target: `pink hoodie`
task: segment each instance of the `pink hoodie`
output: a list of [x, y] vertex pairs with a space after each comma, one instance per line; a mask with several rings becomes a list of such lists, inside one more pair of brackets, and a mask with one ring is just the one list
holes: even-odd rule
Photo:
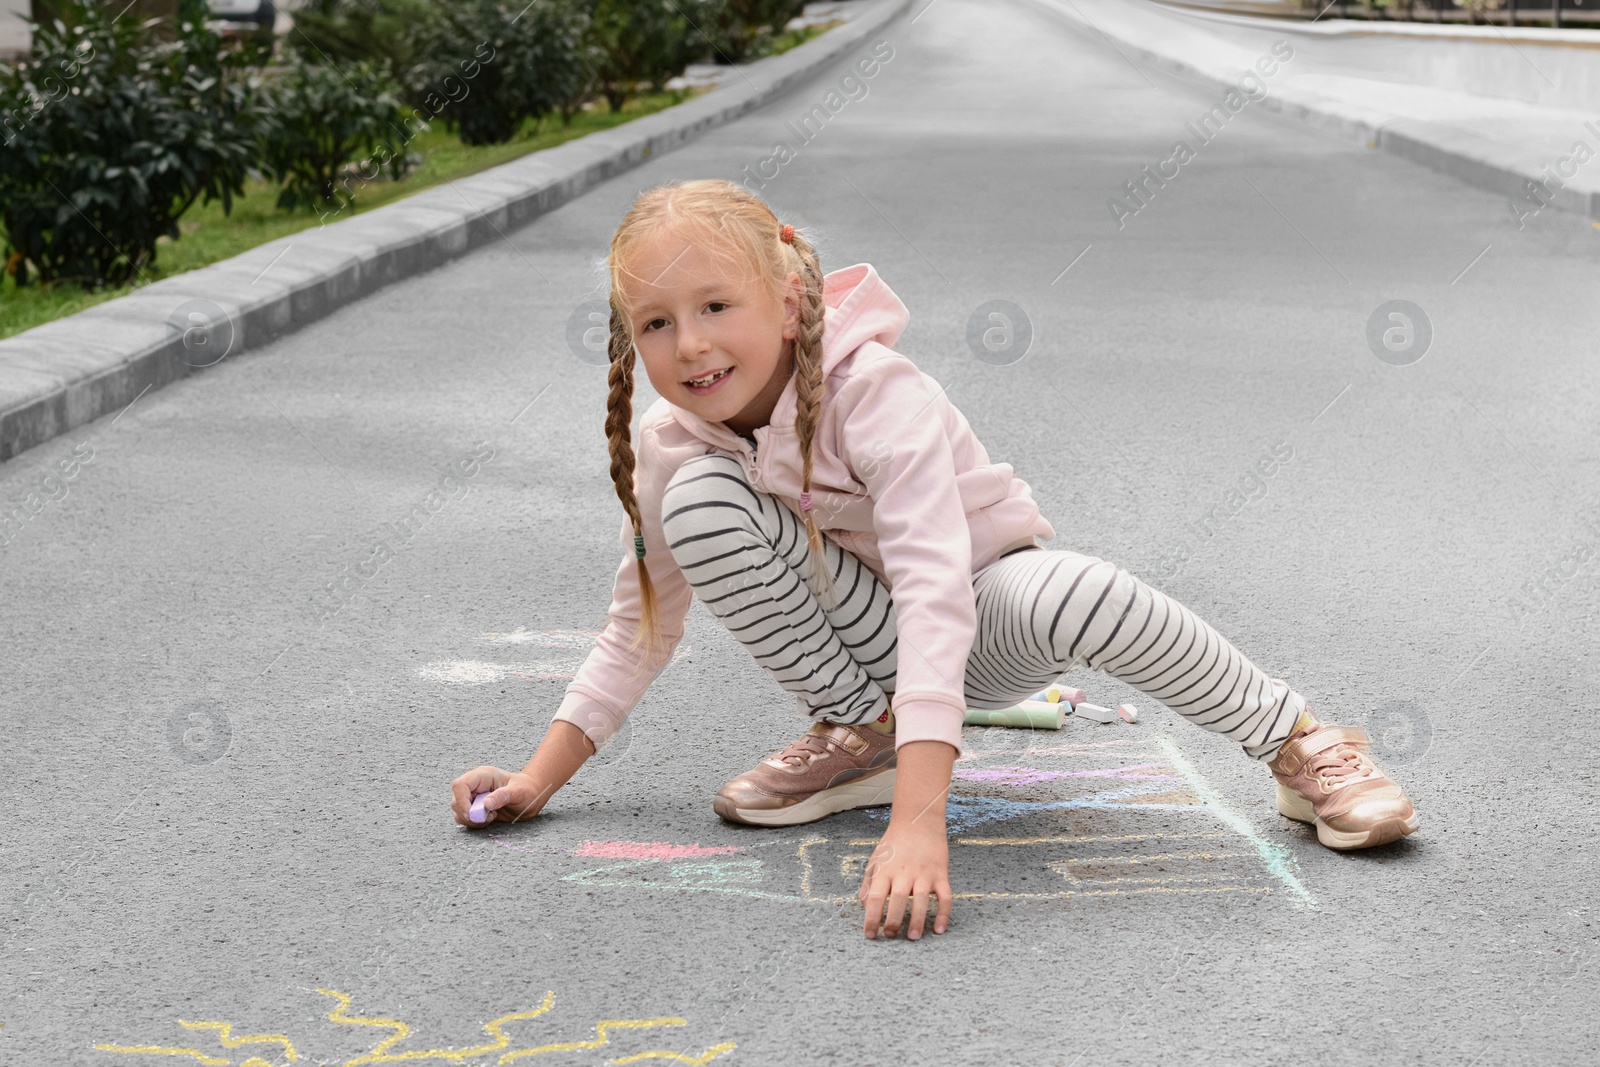
[[[896, 747], [915, 740], [940, 740], [961, 751], [965, 667], [977, 624], [971, 576], [1007, 550], [1055, 534], [1010, 464], [993, 464], [962, 414], [948, 401], [939, 385], [892, 347], [908, 321], [908, 310], [869, 264], [859, 264], [825, 275], [824, 397], [813, 447], [812, 509], [821, 530], [857, 557], [891, 590], [897, 617]], [[656, 592], [663, 653], [641, 666], [642, 652], [627, 652], [642, 617], [630, 521], [622, 520], [623, 559], [618, 567], [607, 625], [573, 679], [554, 718], [575, 722], [599, 746], [620, 727], [680, 641], [693, 593], [667, 546], [660, 523], [663, 490], [679, 466], [694, 457], [718, 450], [739, 459], [752, 485], [799, 512], [801, 457], [794, 428], [797, 400], [792, 379], [778, 399], [769, 425], [755, 430], [756, 448], [733, 431], [659, 399], [644, 413], [636, 440], [636, 486], [650, 576]]]

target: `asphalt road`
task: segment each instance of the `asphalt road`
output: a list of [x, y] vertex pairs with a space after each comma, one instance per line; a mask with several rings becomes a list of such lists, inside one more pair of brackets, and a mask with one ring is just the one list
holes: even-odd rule
[[[785, 99], [614, 180], [498, 243], [134, 403], [0, 467], [0, 498], [16, 502], [68, 465], [67, 491], [0, 546], [1, 896], [0, 1064], [500, 1062], [630, 1063], [661, 1053], [714, 1064], [1589, 1063], [1596, 1058], [1594, 887], [1597, 534], [1600, 235], [1581, 217], [1546, 211], [1519, 232], [1500, 197], [1246, 106], [1204, 145], [1185, 131], [1219, 94], [1129, 63], [1098, 37], [1029, 4], [940, 0], [886, 29], [894, 57], [763, 188], [781, 217], [817, 235], [827, 269], [871, 261], [913, 312], [899, 347], [945, 384], [989, 449], [1030, 483], [1064, 546], [1113, 559], [1183, 600], [1331, 720], [1367, 724], [1422, 812], [1422, 830], [1398, 846], [1341, 856], [1275, 813], [1266, 769], [1146, 699], [1140, 725], [1070, 723], [1059, 736], [971, 729], [950, 812], [956, 915], [946, 936], [865, 941], [854, 887], [887, 812], [852, 812], [788, 832], [729, 826], [711, 812], [711, 791], [804, 729], [789, 700], [697, 606], [682, 650], [627, 727], [531, 824], [472, 833], [450, 820], [448, 781], [479, 761], [519, 768], [533, 750], [609, 600], [618, 509], [605, 472], [603, 370], [568, 348], [568, 319], [605, 285], [598, 265], [617, 220], [639, 188], [676, 177], [741, 176], [847, 73], [854, 56]], [[968, 346], [969, 317], [991, 299], [1020, 307], [1033, 333], [1025, 356]], [[1194, 155], [1119, 227], [1107, 201], [1182, 138]], [[390, 560], [365, 568], [373, 534], [436, 491], [445, 501]], [[1103, 675], [1073, 677], [1104, 704], [1139, 696]], [[321, 595], [344, 567], [366, 571], [347, 602]], [[472, 478], [445, 478], [476, 453]]]

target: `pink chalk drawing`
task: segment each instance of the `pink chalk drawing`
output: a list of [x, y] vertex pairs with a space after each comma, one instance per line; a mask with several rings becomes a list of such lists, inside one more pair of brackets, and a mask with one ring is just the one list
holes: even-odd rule
[[[1057, 739], [1053, 731], [1011, 731], [1004, 728], [976, 728], [994, 731], [989, 735], [980, 734], [973, 745], [964, 744], [962, 755], [958, 757], [958, 762], [1006, 757], [1033, 757], [1037, 756], [1068, 757], [1081, 756], [1104, 750], [1101, 754], [1111, 757], [1159, 759], [1160, 753], [1153, 751], [1148, 737], [1127, 737], [1095, 742], [1063, 741]], [[994, 749], [983, 747], [985, 737], [1013, 740], [1013, 744], [1003, 748]], [[1023, 747], [1015, 747], [1015, 742], [1020, 742]]]
[[588, 857], [646, 860], [670, 860], [688, 857], [738, 853], [741, 846], [702, 846], [697, 843], [690, 845], [682, 845], [664, 842], [606, 841], [583, 841], [576, 849], [571, 850], [572, 855]]
[[1084, 778], [1102, 778], [1129, 781], [1161, 781], [1176, 782], [1181, 780], [1167, 763], [1143, 763], [1126, 767], [1083, 770], [1048, 770], [1030, 767], [1005, 766], [980, 768], [957, 768], [952, 775], [962, 780], [988, 782], [992, 784], [1018, 786], [1065, 779]]

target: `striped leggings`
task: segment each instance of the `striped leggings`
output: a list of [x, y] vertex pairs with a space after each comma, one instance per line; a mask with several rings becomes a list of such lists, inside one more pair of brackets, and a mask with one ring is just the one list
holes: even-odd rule
[[[978, 623], [964, 678], [966, 702], [973, 708], [1002, 708], [1027, 697], [1079, 664], [1117, 678], [1194, 722], [1239, 742], [1253, 759], [1271, 759], [1291, 731], [1306, 702], [1283, 681], [1270, 678], [1189, 609], [1107, 561], [1070, 551], [1034, 548], [1008, 553], [973, 574]], [[708, 609], [797, 702], [802, 714], [845, 724], [869, 723], [883, 713], [895, 688], [897, 635], [890, 593], [869, 568], [825, 536], [824, 557], [833, 577], [836, 604], [825, 610], [808, 588], [811, 567], [803, 522], [785, 504], [751, 487], [739, 462], [716, 452], [685, 462], [664, 491], [662, 511], [664, 533], [683, 575]]]

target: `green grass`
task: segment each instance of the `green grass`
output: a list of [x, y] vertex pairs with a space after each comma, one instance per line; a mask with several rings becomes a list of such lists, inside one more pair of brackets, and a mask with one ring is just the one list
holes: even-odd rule
[[[133, 292], [146, 284], [219, 262], [263, 244], [319, 225], [317, 213], [306, 210], [291, 213], [276, 208], [277, 184], [248, 180], [243, 196], [234, 199], [232, 213], [224, 215], [220, 201], [197, 203], [179, 220], [180, 241], [159, 240], [154, 263], [144, 267], [142, 281], [127, 286], [90, 291], [69, 283], [18, 288], [0, 274], [0, 339]], [[633, 98], [616, 114], [601, 102], [575, 116], [570, 127], [562, 127], [558, 116], [547, 117], [537, 128], [528, 122], [509, 143], [469, 148], [437, 122], [411, 140], [405, 148], [423, 154], [424, 162], [399, 182], [375, 181], [355, 186], [355, 204], [327, 220], [334, 221], [377, 208], [454, 179], [463, 178], [535, 152], [669, 108], [707, 90], [688, 89]], [[839, 24], [831, 23], [780, 36], [767, 54], [781, 53]]]

